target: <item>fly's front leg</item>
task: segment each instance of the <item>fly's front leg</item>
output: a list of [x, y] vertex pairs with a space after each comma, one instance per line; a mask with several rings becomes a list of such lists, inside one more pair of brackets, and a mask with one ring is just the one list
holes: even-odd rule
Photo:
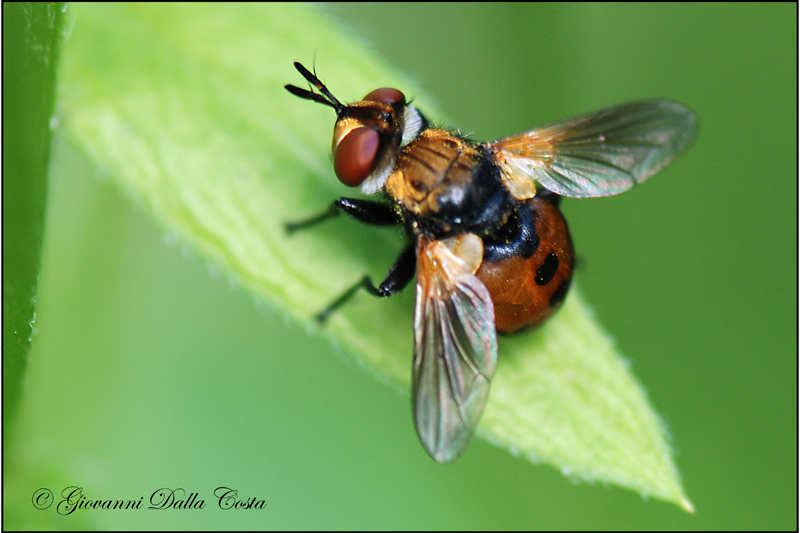
[[339, 198], [333, 202], [325, 212], [305, 220], [285, 224], [286, 231], [290, 233], [313, 226], [337, 216], [342, 212], [355, 219], [368, 224], [380, 226], [402, 224], [402, 218], [398, 211], [391, 205], [368, 200], [349, 198]]
[[334, 202], [325, 212], [307, 219], [299, 221], [285, 223], [286, 232], [291, 234], [298, 230], [307, 228], [318, 224], [330, 218], [333, 218], [339, 214], [339, 211]]
[[398, 257], [380, 286], [376, 287], [369, 276], [365, 276], [316, 316], [317, 321], [323, 324], [330, 314], [346, 302], [359, 290], [363, 288], [373, 295], [379, 297], [388, 297], [403, 289], [413, 278], [416, 266], [416, 254], [414, 244], [407, 247]]

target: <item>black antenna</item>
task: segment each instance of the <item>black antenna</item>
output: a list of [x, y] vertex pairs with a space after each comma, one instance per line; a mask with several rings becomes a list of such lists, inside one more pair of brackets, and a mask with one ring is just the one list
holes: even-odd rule
[[346, 107], [337, 100], [319, 79], [301, 64], [298, 62], [294, 62], [294, 66], [307, 81], [321, 93], [320, 94], [289, 84], [284, 86], [290, 93], [301, 98], [314, 101], [321, 104], [331, 107], [339, 114]]

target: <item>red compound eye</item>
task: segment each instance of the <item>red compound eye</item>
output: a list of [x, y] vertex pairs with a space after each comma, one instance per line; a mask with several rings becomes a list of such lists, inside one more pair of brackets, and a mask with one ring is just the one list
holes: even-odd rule
[[361, 185], [367, 178], [374, 163], [379, 147], [379, 136], [377, 130], [367, 127], [358, 127], [346, 134], [336, 148], [334, 156], [334, 170], [339, 180], [347, 186], [354, 187]]
[[372, 91], [362, 99], [366, 101], [376, 101], [386, 103], [390, 105], [400, 102], [404, 102], [405, 98], [402, 92], [393, 88], [388, 88], [380, 88]]

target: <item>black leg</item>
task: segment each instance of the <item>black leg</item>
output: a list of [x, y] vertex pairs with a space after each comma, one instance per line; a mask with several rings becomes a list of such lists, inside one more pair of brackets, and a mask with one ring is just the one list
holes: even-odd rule
[[330, 218], [332, 218], [338, 215], [339, 211], [334, 203], [325, 212], [305, 220], [285, 223], [285, 228], [288, 233], [292, 233], [300, 229], [302, 229], [316, 225]]
[[324, 323], [332, 312], [336, 310], [354, 295], [360, 289], [364, 289], [374, 296], [387, 297], [395, 294], [406, 286], [414, 276], [416, 264], [416, 253], [414, 245], [409, 245], [400, 255], [388, 272], [386, 277], [379, 287], [375, 286], [368, 275], [363, 278], [344, 293], [316, 316], [317, 321]]
[[368, 200], [349, 198], [339, 198], [324, 212], [309, 219], [285, 224], [285, 228], [289, 233], [315, 225], [337, 216], [342, 212], [362, 222], [377, 226], [401, 224], [402, 220], [401, 216], [392, 205]]
[[334, 202], [334, 206], [346, 214], [362, 222], [372, 225], [383, 226], [401, 224], [403, 221], [402, 217], [393, 205], [367, 200], [348, 198], [339, 198]]

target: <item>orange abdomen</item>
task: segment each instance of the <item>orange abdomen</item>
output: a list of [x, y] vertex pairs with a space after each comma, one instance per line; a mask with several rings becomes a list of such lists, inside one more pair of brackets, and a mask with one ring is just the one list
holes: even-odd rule
[[535, 222], [535, 230], [540, 242], [534, 253], [528, 258], [517, 256], [493, 263], [484, 260], [476, 274], [489, 290], [494, 304], [496, 329], [500, 333], [507, 334], [540, 324], [550, 316], [562, 303], [569, 287], [574, 267], [574, 254], [570, 235], [565, 221], [558, 208], [548, 200], [533, 198], [525, 205], [532, 210]]

